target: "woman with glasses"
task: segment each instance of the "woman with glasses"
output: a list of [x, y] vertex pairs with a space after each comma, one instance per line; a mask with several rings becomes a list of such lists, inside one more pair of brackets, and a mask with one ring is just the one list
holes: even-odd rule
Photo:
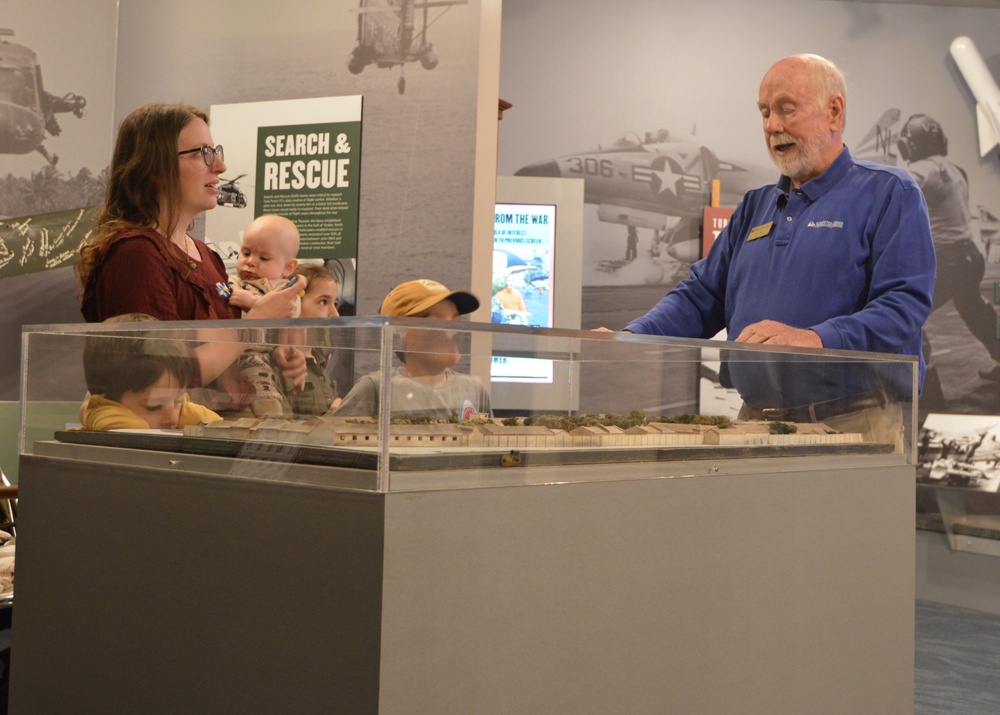
[[[215, 208], [219, 177], [226, 169], [222, 145], [215, 145], [204, 112], [186, 105], [151, 103], [136, 108], [122, 121], [116, 141], [105, 199], [91, 236], [81, 245], [75, 268], [81, 285], [82, 312], [87, 322], [99, 322], [122, 313], [144, 313], [161, 320], [238, 319], [242, 312], [219, 295], [215, 284], [228, 281], [222, 259], [204, 244], [188, 235], [188, 228], [200, 213]], [[301, 286], [296, 285], [264, 295], [245, 317], [256, 318], [291, 318]], [[238, 345], [228, 349], [220, 344], [207, 344], [196, 356], [203, 385], [226, 371], [238, 355]]]

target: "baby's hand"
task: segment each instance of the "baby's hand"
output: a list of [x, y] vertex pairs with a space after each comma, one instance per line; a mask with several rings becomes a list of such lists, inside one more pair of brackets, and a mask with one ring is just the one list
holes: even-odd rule
[[233, 305], [245, 311], [251, 309], [260, 297], [252, 292], [232, 284], [231, 289], [231, 295], [228, 302]]
[[247, 318], [282, 318], [297, 317], [301, 302], [299, 293], [306, 289], [308, 282], [304, 276], [298, 275], [289, 280], [290, 285], [286, 282], [286, 287], [275, 289], [260, 298], [254, 307], [252, 313], [243, 316]]

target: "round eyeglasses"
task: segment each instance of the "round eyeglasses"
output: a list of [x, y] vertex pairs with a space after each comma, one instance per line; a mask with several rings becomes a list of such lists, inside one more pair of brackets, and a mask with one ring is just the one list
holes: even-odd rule
[[214, 147], [207, 145], [202, 146], [191, 149], [178, 152], [178, 156], [182, 155], [200, 152], [203, 160], [208, 167], [213, 166], [216, 155], [224, 163], [224, 154], [222, 145], [218, 145]]

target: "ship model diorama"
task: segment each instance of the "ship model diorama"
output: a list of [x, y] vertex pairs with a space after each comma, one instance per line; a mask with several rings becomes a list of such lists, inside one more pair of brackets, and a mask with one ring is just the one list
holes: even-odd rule
[[890, 454], [896, 452], [894, 445], [866, 441], [863, 434], [840, 432], [823, 423], [795, 423], [771, 421], [732, 421], [724, 417], [689, 415], [647, 417], [639, 410], [625, 414], [539, 415], [499, 419], [479, 414], [469, 419], [431, 420], [406, 416], [393, 417], [390, 425], [380, 425], [376, 419], [327, 415], [285, 419], [273, 417], [235, 417], [188, 426], [180, 430], [68, 430], [55, 434], [58, 441], [246, 460], [338, 467], [367, 473], [385, 463], [392, 472], [513, 467], [555, 467], [575, 465], [605, 465], [773, 457], [798, 457]]

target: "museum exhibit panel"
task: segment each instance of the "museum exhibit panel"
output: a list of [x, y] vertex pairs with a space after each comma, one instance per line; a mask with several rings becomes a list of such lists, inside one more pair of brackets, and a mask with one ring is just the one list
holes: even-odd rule
[[[329, 321], [223, 322], [209, 334], [193, 323], [42, 326], [24, 332], [20, 529], [19, 572], [11, 704], [19, 712], [313, 711], [363, 713], [462, 712], [718, 712], [905, 713], [913, 710], [913, 431], [916, 364], [910, 357], [753, 346], [608, 333], [523, 328], [425, 319], [343, 318]], [[210, 347], [268, 355], [275, 346], [293, 345], [352, 363], [353, 383], [371, 382], [379, 399], [372, 415], [293, 415], [293, 419], [235, 414], [182, 429], [74, 429], [84, 392], [84, 352], [111, 355], [138, 341], [144, 356]], [[717, 376], [750, 394], [815, 395], [817, 405], [864, 387], [899, 409], [905, 438], [896, 445], [798, 420], [801, 410], [773, 410], [780, 419], [745, 423], [716, 419], [698, 397]], [[533, 398], [505, 415], [463, 410], [486, 391], [499, 396], [506, 383], [489, 381], [496, 360], [537, 360]], [[459, 399], [443, 419], [428, 419], [407, 407], [427, 384], [399, 377], [401, 356], [412, 366], [447, 365]], [[191, 401], [210, 402], [211, 393], [190, 389]]]

